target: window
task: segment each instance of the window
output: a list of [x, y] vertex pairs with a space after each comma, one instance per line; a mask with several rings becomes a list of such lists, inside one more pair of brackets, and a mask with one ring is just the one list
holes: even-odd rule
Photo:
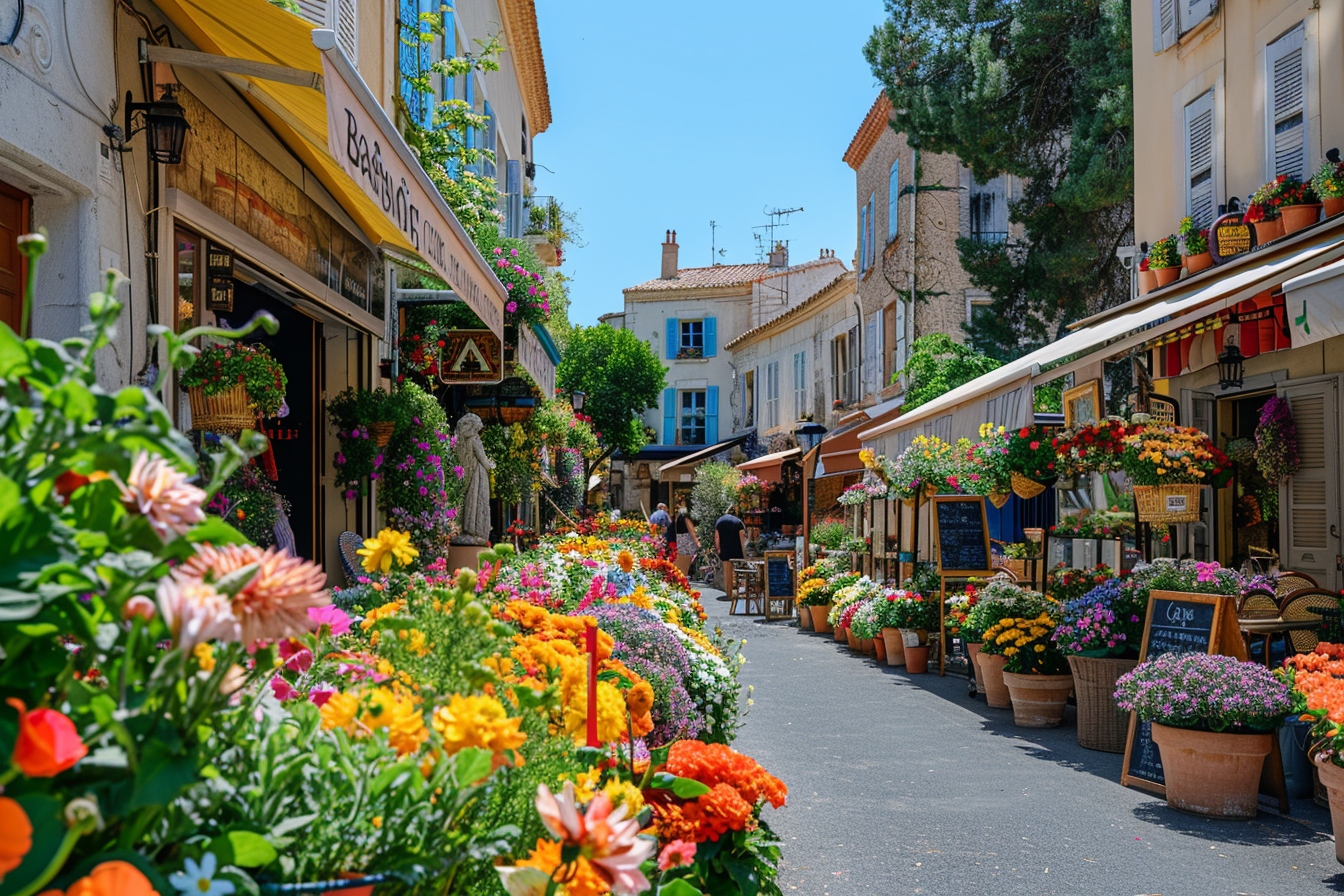
[[680, 445], [706, 445], [706, 421], [707, 413], [706, 392], [702, 390], [685, 390], [680, 392]]
[[1304, 26], [1300, 23], [1266, 48], [1266, 101], [1269, 172], [1270, 178], [1285, 174], [1301, 178], [1307, 174], [1307, 159], [1306, 88], [1304, 58]]
[[1002, 244], [1008, 239], [1007, 194], [1006, 179], [999, 175], [983, 185], [973, 181], [968, 196], [969, 238], [977, 243], [990, 244]]
[[887, 210], [888, 222], [888, 232], [887, 239], [888, 243], [897, 237], [899, 217], [898, 210], [898, 201], [900, 188], [899, 175], [900, 162], [898, 158], [892, 164], [889, 174]]
[[174, 330], [180, 333], [195, 326], [199, 317], [197, 310], [200, 304], [198, 298], [201, 279], [197, 275], [200, 269], [199, 261], [202, 250], [202, 241], [196, 234], [179, 228], [175, 233], [178, 293], [177, 298]]
[[1217, 201], [1214, 179], [1214, 133], [1213, 124], [1214, 102], [1213, 91], [1209, 91], [1187, 106], [1184, 112], [1185, 140], [1185, 205], [1186, 213], [1197, 227], [1208, 227], [1214, 219]]
[[865, 270], [874, 266], [876, 255], [875, 219], [876, 201], [876, 194], [872, 193], [869, 198], [866, 208], [866, 215], [867, 233], [865, 244], [867, 252]]
[[780, 425], [779, 401], [780, 387], [780, 380], [779, 361], [774, 361], [766, 365], [766, 377], [767, 385], [765, 426], [768, 430]]
[[1159, 53], [1176, 44], [1179, 35], [1186, 33], [1205, 20], [1211, 17], [1216, 4], [1214, 0], [1151, 0], [1153, 21], [1153, 52]]
[[860, 229], [859, 240], [858, 264], [859, 272], [862, 273], [866, 270], [868, 225], [868, 208], [866, 205], [860, 209], [859, 224]]
[[856, 325], [846, 333], [832, 339], [832, 391], [835, 400], [848, 404], [858, 399], [858, 389], [859, 359], [857, 349], [859, 331]]
[[802, 419], [807, 410], [806, 365], [806, 350], [793, 354], [793, 381], [794, 403], [794, 419]]
[[703, 356], [704, 344], [704, 320], [679, 320], [678, 358], [697, 358]]
[[755, 369], [743, 372], [742, 389], [743, 423], [743, 429], [755, 426], [755, 393], [754, 389]]
[[1212, 15], [1216, 0], [1177, 0], [1179, 31], [1184, 34]]
[[358, 23], [356, 0], [298, 0], [298, 14], [304, 19], [321, 28], [336, 30], [338, 43], [352, 63], [357, 61], [357, 45]]
[[[421, 40], [420, 15], [425, 5], [425, 0], [400, 0], [398, 7], [398, 64], [400, 76], [400, 92], [408, 117], [421, 127], [430, 127], [432, 123], [432, 104], [430, 96], [423, 90], [424, 80], [430, 74], [431, 58], [431, 44]], [[320, 4], [304, 1], [314, 7]], [[308, 7], [304, 6], [306, 19]]]

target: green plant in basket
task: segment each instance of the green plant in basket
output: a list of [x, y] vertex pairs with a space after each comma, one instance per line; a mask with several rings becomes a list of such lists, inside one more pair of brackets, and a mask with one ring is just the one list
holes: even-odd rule
[[211, 345], [201, 349], [194, 362], [180, 375], [179, 382], [183, 389], [201, 387], [207, 396], [219, 395], [240, 384], [245, 388], [250, 402], [262, 416], [271, 417], [278, 415], [284, 402], [288, 379], [283, 368], [264, 345], [244, 345], [233, 343]]

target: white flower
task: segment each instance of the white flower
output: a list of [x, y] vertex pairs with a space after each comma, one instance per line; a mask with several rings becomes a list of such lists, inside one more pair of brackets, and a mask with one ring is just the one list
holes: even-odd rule
[[227, 880], [213, 880], [217, 867], [217, 860], [213, 853], [206, 852], [198, 865], [191, 857], [184, 860], [184, 871], [173, 873], [169, 878], [169, 883], [176, 889], [184, 893], [200, 894], [198, 896], [229, 896], [235, 892], [235, 885]]

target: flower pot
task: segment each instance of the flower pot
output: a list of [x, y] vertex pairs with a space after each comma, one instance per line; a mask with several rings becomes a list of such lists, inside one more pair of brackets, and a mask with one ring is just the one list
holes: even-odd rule
[[861, 644], [860, 640], [853, 632], [851, 628], [845, 627], [843, 630], [849, 649], [854, 652], [861, 652]]
[[1344, 197], [1325, 197], [1323, 200], [1323, 210], [1325, 217], [1330, 217], [1344, 212]]
[[812, 626], [812, 630], [819, 633], [832, 633], [832, 628], [828, 621], [827, 617], [830, 609], [830, 604], [818, 606], [809, 606], [806, 608], [811, 618]]
[[1335, 837], [1336, 847], [1336, 859], [1340, 864], [1344, 864], [1344, 838], [1339, 835], [1344, 832], [1344, 769], [1327, 760], [1315, 760], [1315, 766], [1321, 782], [1329, 795], [1329, 806], [1331, 814], [1333, 831], [1337, 832]]
[[1006, 663], [1006, 657], [987, 653], [981, 651], [977, 658], [979, 663], [977, 681], [979, 690], [983, 690], [986, 695], [988, 706], [996, 708], [1010, 708], [1012, 704], [1011, 696], [1004, 682], [1003, 668]]
[[1207, 250], [1205, 252], [1194, 255], [1187, 256], [1185, 266], [1188, 273], [1193, 275], [1214, 266], [1211, 252]]
[[1145, 295], [1157, 287], [1157, 280], [1155, 272], [1151, 270], [1140, 270], [1138, 273], [1138, 291], [1140, 296]]
[[1320, 204], [1305, 204], [1301, 205], [1284, 206], [1280, 208], [1280, 217], [1285, 235], [1304, 229], [1317, 223], [1321, 208]]
[[1286, 788], [1290, 798], [1297, 799], [1311, 797], [1313, 789], [1312, 763], [1307, 749], [1312, 722], [1304, 722], [1295, 717], [1289, 717], [1278, 731], [1278, 735]]
[[835, 641], [839, 643], [847, 643], [847, 635], [848, 631], [846, 627], [835, 626], [832, 632]]
[[928, 672], [929, 649], [927, 645], [916, 647], [905, 646], [904, 650], [906, 671], [912, 674], [924, 674]]
[[859, 641], [861, 653], [866, 656], [871, 656], [875, 655], [875, 648], [874, 639], [870, 638], [860, 638]]
[[390, 441], [395, 431], [395, 422], [389, 421], [380, 421], [369, 424], [368, 429], [377, 447], [385, 447]]
[[885, 638], [879, 633], [872, 641], [875, 657], [879, 663], [885, 663], [887, 660], [887, 651], [885, 643]]
[[971, 667], [972, 673], [978, 675], [977, 666], [977, 658], [981, 651], [982, 646], [982, 642], [971, 642], [967, 641], [965, 645], [969, 662]]
[[[353, 884], [322, 891], [322, 896], [372, 896], [375, 884]], [[352, 872], [342, 872], [336, 876], [343, 881], [357, 881], [369, 879], [368, 875]], [[381, 876], [375, 876], [375, 879], [381, 879]]]
[[1004, 671], [1002, 675], [1012, 703], [1015, 725], [1022, 727], [1039, 728], [1058, 727], [1062, 721], [1068, 698], [1073, 688], [1073, 675], [1051, 675], [1011, 673]]
[[1221, 733], [1169, 727], [1154, 722], [1151, 726], [1152, 738], [1158, 748], [1165, 779], [1166, 797], [1169, 806], [1203, 816], [1222, 818], [1248, 819], [1256, 816], [1258, 787], [1264, 760], [1271, 750], [1272, 733]]
[[203, 386], [193, 387], [187, 390], [192, 419], [192, 428], [203, 432], [231, 433], [254, 427], [257, 421], [257, 414], [250, 404], [245, 387], [240, 384], [216, 395], [207, 395]]
[[813, 615], [811, 612], [812, 607], [802, 606], [798, 606], [797, 611], [800, 631], [814, 631]]
[[1083, 748], [1114, 753], [1123, 753], [1128, 733], [1128, 715], [1117, 708], [1113, 695], [1119, 677], [1135, 668], [1138, 660], [1128, 659], [1069, 656], [1069, 662], [1073, 673], [1077, 703], [1078, 742]]
[[884, 627], [881, 631], [886, 650], [886, 663], [890, 666], [901, 666], [906, 663], [904, 645], [899, 628]]
[[1156, 486], [1133, 486], [1136, 509], [1136, 518], [1144, 522], [1162, 524], [1196, 522], [1200, 520], [1199, 501], [1200, 486], [1196, 484], [1176, 484]]
[[1171, 267], [1150, 269], [1156, 279], [1156, 288], [1161, 288], [1179, 279], [1181, 269], [1178, 265]]
[[1256, 245], [1259, 246], [1284, 235], [1284, 226], [1281, 218], [1276, 218], [1272, 220], [1254, 222], [1256, 237]]

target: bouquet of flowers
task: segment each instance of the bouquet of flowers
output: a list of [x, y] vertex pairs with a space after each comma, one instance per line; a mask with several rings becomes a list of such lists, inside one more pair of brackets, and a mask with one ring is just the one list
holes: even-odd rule
[[1134, 512], [1130, 511], [1122, 511], [1113, 506], [1110, 510], [1085, 512], [1063, 518], [1057, 525], [1050, 527], [1055, 536], [1063, 538], [1112, 538], [1135, 534]]
[[1058, 455], [1058, 468], [1060, 472], [1069, 475], [1087, 472], [1106, 472], [1122, 469], [1121, 457], [1125, 449], [1126, 436], [1143, 431], [1143, 427], [1127, 425], [1123, 420], [1109, 418], [1101, 422], [1085, 425], [1072, 432], [1063, 430], [1051, 441]]
[[1055, 618], [1047, 611], [1032, 618], [1022, 617], [1005, 617], [984, 632], [982, 653], [1006, 656], [1004, 671], [1020, 674], [1036, 674], [1047, 675], [1068, 674], [1067, 660], [1051, 638], [1057, 624]]
[[1052, 636], [1063, 654], [1096, 657], [1137, 657], [1146, 611], [1146, 599], [1141, 600], [1134, 589], [1128, 588], [1118, 579], [1111, 579], [1063, 605], [1063, 619]]
[[1006, 460], [1008, 471], [1017, 473], [1035, 481], [1047, 483], [1053, 480], [1057, 474], [1057, 452], [1054, 442], [1044, 427], [1036, 425], [1019, 428], [1008, 440]]
[[1051, 570], [1047, 579], [1047, 593], [1060, 604], [1065, 604], [1089, 592], [1094, 588], [1117, 577], [1115, 571], [1103, 563], [1087, 569], [1070, 568], [1062, 563]]
[[881, 627], [895, 628], [907, 630], [928, 630], [937, 626], [939, 618], [936, 600], [928, 599], [916, 592], [902, 590], [888, 591], [878, 599], [876, 614]]
[[935, 437], [918, 435], [898, 460], [891, 483], [901, 497], [913, 497], [919, 493], [936, 494], [948, 488], [956, 489], [949, 481], [949, 476], [955, 477], [958, 466], [955, 446]]
[[833, 579], [834, 589], [831, 599], [831, 609], [828, 615], [828, 622], [833, 626], [844, 627], [842, 620], [847, 609], [852, 605], [876, 595], [881, 587], [869, 577], [851, 573]]
[[1121, 465], [1133, 483], [1140, 486], [1179, 484], [1205, 484], [1221, 487], [1231, 475], [1230, 463], [1224, 454], [1214, 446], [1208, 435], [1197, 429], [1186, 427], [1149, 425], [1125, 436]]
[[878, 621], [877, 614], [877, 607], [881, 597], [870, 597], [851, 606], [852, 613], [849, 613], [848, 625], [856, 637], [862, 639], [871, 639], [880, 637], [881, 626]]
[[1145, 662], [1119, 679], [1115, 695], [1119, 709], [1136, 713], [1140, 719], [1172, 727], [1220, 732], [1261, 732], [1276, 729], [1293, 707], [1288, 685], [1262, 665], [1226, 656], [1191, 653], [1167, 653]]
[[1308, 717], [1314, 722], [1312, 730], [1312, 752], [1321, 755], [1336, 765], [1344, 767], [1344, 645], [1323, 641], [1318, 643], [1313, 652], [1288, 657], [1279, 676], [1291, 687], [1304, 719]]
[[1296, 473], [1300, 465], [1297, 441], [1297, 433], [1289, 401], [1276, 395], [1269, 398], [1263, 406], [1254, 435], [1256, 450], [1255, 457], [1262, 476], [1270, 483], [1279, 484]]
[[1039, 592], [1023, 588], [1002, 578], [996, 578], [974, 590], [973, 601], [968, 602], [968, 611], [963, 630], [968, 640], [973, 641], [981, 637], [1002, 620], [1010, 617], [1025, 618], [1035, 618], [1045, 613], [1057, 618], [1060, 606]]

